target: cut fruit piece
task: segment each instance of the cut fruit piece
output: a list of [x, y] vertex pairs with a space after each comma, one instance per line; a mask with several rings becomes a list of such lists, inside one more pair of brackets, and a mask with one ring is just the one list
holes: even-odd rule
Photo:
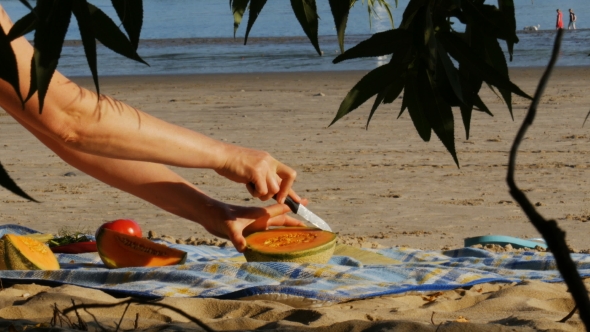
[[337, 238], [336, 234], [316, 228], [308, 227], [282, 227], [254, 233], [246, 237], [247, 248], [244, 254], [248, 262], [264, 262], [268, 261], [283, 262], [312, 263], [326, 264], [332, 256], [335, 248]]
[[22, 236], [13, 234], [5, 234], [0, 240], [0, 270], [56, 270], [60, 269], [59, 263], [55, 255], [46, 244], [26, 236]]
[[110, 268], [139, 267], [149, 267], [164, 266], [182, 264], [186, 261], [187, 256], [186, 252], [159, 244], [147, 239], [121, 233], [106, 228], [102, 228], [98, 231], [96, 239], [98, 252], [104, 264]]

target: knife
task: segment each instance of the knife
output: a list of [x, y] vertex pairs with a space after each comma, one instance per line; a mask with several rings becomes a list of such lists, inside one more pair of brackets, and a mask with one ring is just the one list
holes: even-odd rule
[[327, 231], [332, 232], [332, 230], [328, 224], [322, 219], [308, 209], [303, 205], [294, 201], [291, 197], [287, 196], [285, 200], [285, 204], [289, 206], [292, 211], [303, 218], [308, 221], [315, 226], [323, 230]]
[[[308, 209], [303, 205], [294, 201], [290, 196], [286, 196], [285, 203], [290, 208], [292, 212], [302, 217], [309, 222], [315, 226], [323, 230], [327, 231], [332, 232], [332, 230], [328, 224], [322, 219]], [[251, 182], [249, 184], [255, 191], [255, 185]], [[276, 194], [272, 198], [276, 200]]]

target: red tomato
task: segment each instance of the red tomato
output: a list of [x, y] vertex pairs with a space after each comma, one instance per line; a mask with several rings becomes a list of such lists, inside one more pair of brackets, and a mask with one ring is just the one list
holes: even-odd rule
[[105, 223], [97, 229], [97, 233], [102, 228], [106, 228], [118, 232], [138, 237], [142, 237], [142, 232], [140, 227], [138, 223], [130, 219], [119, 219], [109, 222]]

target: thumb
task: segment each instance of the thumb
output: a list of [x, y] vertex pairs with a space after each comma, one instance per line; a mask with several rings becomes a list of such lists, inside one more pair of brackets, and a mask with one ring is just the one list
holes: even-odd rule
[[232, 232], [231, 236], [230, 234], [230, 239], [232, 243], [238, 252], [243, 253], [246, 249], [247, 244], [245, 239], [241, 232]]

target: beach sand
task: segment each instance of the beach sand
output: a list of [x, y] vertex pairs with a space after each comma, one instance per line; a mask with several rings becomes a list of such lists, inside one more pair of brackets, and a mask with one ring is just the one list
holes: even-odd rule
[[[418, 249], [450, 249], [462, 247], [466, 237], [494, 234], [533, 238], [539, 235], [509, 194], [505, 181], [509, 150], [530, 102], [514, 96], [514, 121], [502, 100], [485, 86], [481, 97], [495, 116], [474, 112], [468, 141], [458, 110], [454, 110], [456, 146], [460, 168], [434, 134], [430, 143], [421, 141], [406, 111], [398, 120], [401, 99], [378, 108], [367, 130], [366, 125], [372, 100], [328, 128], [344, 96], [365, 73], [361, 72], [318, 72], [314, 73], [288, 73], [138, 77], [100, 77], [101, 91], [158, 117], [234, 144], [266, 150], [299, 173], [294, 189], [310, 201], [309, 208], [327, 221], [348, 244], [364, 247], [406, 246]], [[436, 331], [438, 323], [453, 322], [464, 316], [470, 323], [444, 323], [438, 331], [487, 329], [497, 331], [546, 329], [577, 331], [584, 329], [576, 314], [566, 323], [556, 323], [574, 307], [564, 285], [527, 282], [518, 285], [488, 284], [437, 294], [432, 302], [424, 293], [382, 297], [318, 308], [297, 308], [271, 301], [229, 301], [198, 299], [164, 299], [165, 303], [177, 305], [217, 329], [235, 330], [260, 328], [301, 330], [305, 328], [358, 331], [368, 328]], [[7, 115], [0, 110], [0, 161], [22, 188], [42, 204], [31, 203], [0, 189], [0, 219], [3, 223], [18, 224], [54, 234], [62, 228], [94, 230], [103, 222], [121, 218], [134, 218], [146, 230], [178, 239], [211, 237], [204, 229], [97, 181], [64, 163]], [[536, 120], [523, 141], [517, 160], [516, 181], [544, 217], [557, 220], [573, 251], [587, 252], [590, 214], [587, 171], [590, 150], [588, 125], [582, 126], [590, 105], [590, 68], [556, 68], [540, 104]], [[71, 304], [70, 298], [110, 302], [117, 300], [99, 291], [70, 286], [54, 288], [32, 285], [17, 285], [0, 291], [0, 316], [4, 319], [27, 319], [16, 325], [50, 321], [54, 301], [63, 307]], [[235, 204], [252, 205], [266, 204], [250, 198], [244, 187], [226, 180], [210, 170], [175, 169], [214, 198]], [[136, 310], [140, 312], [140, 328], [171, 322], [186, 327], [196, 325], [169, 311], [133, 305], [126, 315], [125, 328], [132, 328]], [[511, 69], [511, 79], [532, 96], [543, 68]], [[123, 307], [92, 311], [111, 328], [123, 311]], [[93, 89], [90, 78], [75, 78], [76, 82]]]

